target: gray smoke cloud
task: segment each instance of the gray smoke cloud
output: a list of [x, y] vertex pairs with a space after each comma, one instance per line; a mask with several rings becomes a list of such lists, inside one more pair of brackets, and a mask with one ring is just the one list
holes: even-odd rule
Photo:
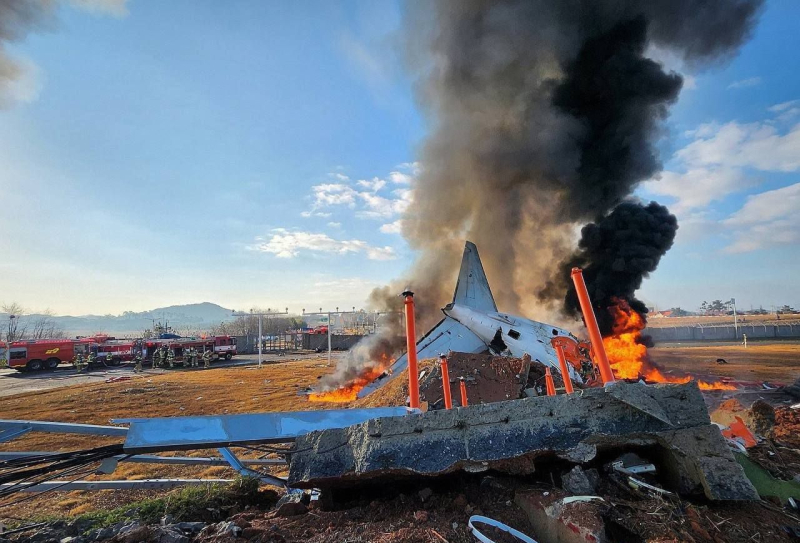
[[[33, 62], [25, 58], [9, 53], [9, 44], [21, 41], [31, 33], [54, 29], [56, 25], [55, 13], [60, 2], [56, 0], [0, 0], [0, 109], [8, 108], [20, 102], [30, 102], [37, 97], [40, 86], [38, 70]], [[108, 14], [118, 17], [126, 15], [126, 0], [69, 0], [68, 4], [87, 11]]]
[[[418, 157], [424, 167], [414, 185], [414, 201], [403, 217], [403, 235], [420, 256], [404, 277], [371, 294], [373, 308], [398, 308], [398, 294], [408, 286], [417, 293], [418, 330], [424, 332], [442, 317], [438, 309], [451, 300], [465, 238], [477, 244], [499, 308], [551, 322], [564, 323], [567, 282], [558, 276], [565, 263], [575, 259], [577, 230], [581, 225], [606, 218], [624, 201], [628, 207], [602, 224], [648, 225], [670, 216], [666, 209], [657, 213], [629, 200], [638, 183], [651, 177], [661, 169], [655, 147], [670, 106], [678, 99], [683, 78], [649, 57], [648, 50], [667, 52], [692, 70], [730, 59], [750, 34], [763, 0], [441, 0], [411, 2], [405, 20], [410, 66], [417, 75], [417, 97], [431, 129]], [[655, 263], [671, 244], [658, 241], [643, 249], [641, 243], [659, 236], [644, 233], [635, 240]], [[593, 252], [580, 249], [580, 261], [588, 267]], [[623, 239], [615, 238], [617, 254], [628, 254]], [[358, 359], [349, 359], [348, 373], [357, 369]], [[388, 335], [402, 335], [400, 327], [384, 331]], [[638, 266], [641, 275], [653, 271], [650, 266]], [[628, 278], [638, 288], [643, 275]], [[665, 225], [674, 234], [675, 224]]]
[[651, 177], [661, 169], [654, 143], [662, 136], [661, 125], [682, 88], [682, 78], [647, 56], [651, 48], [668, 51], [694, 70], [731, 58], [750, 34], [762, 4], [762, 0], [590, 0], [534, 1], [445, 0], [411, 3], [406, 22], [411, 64], [418, 75], [418, 97], [432, 129], [421, 150], [422, 171], [415, 186], [414, 202], [404, 217], [404, 236], [420, 256], [410, 274], [391, 288], [393, 295], [399, 285], [411, 285], [425, 306], [437, 308], [450, 301], [464, 239], [477, 243], [499, 307], [542, 318], [560, 313], [565, 291], [543, 298], [537, 295], [574, 251], [576, 227], [603, 216], [630, 197], [638, 183]]

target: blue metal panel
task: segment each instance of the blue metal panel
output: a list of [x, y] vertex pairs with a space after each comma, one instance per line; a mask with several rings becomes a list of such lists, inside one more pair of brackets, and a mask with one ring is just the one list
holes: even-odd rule
[[106, 426], [85, 424], [65, 423], [27, 420], [0, 420], [0, 431], [29, 429], [29, 431], [51, 433], [66, 433], [96, 435], [111, 436], [126, 436], [129, 429], [122, 427]]
[[299, 436], [312, 431], [346, 427], [375, 418], [399, 416], [414, 412], [404, 407], [349, 409], [226, 415], [140, 419], [116, 419], [114, 423], [131, 423], [124, 446], [126, 452], [130, 453], [234, 446], [246, 444], [271, 443], [284, 443], [293, 441]]

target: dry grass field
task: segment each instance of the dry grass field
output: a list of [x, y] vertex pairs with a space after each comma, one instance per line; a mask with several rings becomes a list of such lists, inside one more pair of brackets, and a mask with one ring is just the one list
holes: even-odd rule
[[[225, 368], [192, 371], [176, 370], [160, 375], [146, 375], [115, 383], [92, 383], [10, 396], [2, 399], [3, 418], [45, 420], [80, 423], [107, 424], [113, 418], [178, 416], [235, 413], [310, 410], [348, 407], [346, 404], [311, 403], [297, 391], [315, 383], [321, 376], [331, 371], [324, 358], [267, 364], [261, 370], [255, 367]], [[731, 377], [739, 381], [789, 383], [800, 376], [800, 343], [750, 345], [747, 349], [738, 345], [707, 345], [653, 348], [650, 352], [653, 359], [668, 372], [682, 375], [688, 373], [711, 377]], [[156, 491], [111, 491], [89, 492], [53, 492], [9, 507], [0, 507], [0, 518], [29, 518], [34, 515], [77, 514], [112, 505], [120, 505], [152, 494]], [[235, 474], [228, 468], [121, 463], [115, 474], [85, 478], [129, 479], [183, 477], [232, 478]], [[67, 451], [119, 442], [114, 438], [105, 438], [33, 433], [8, 443], [0, 444], [0, 450], [28, 450]], [[195, 451], [189, 454], [200, 456], [218, 455], [217, 451]], [[724, 358], [729, 364], [718, 365], [716, 358]], [[249, 455], [244, 451], [239, 451], [244, 458]]]
[[[782, 343], [762, 344], [751, 343], [746, 349], [743, 345], [706, 344], [657, 347], [648, 349], [652, 360], [669, 372], [691, 374], [701, 376], [730, 377], [737, 381], [752, 382], [791, 383], [800, 376], [800, 343]], [[717, 364], [719, 358], [724, 359], [728, 364]]]

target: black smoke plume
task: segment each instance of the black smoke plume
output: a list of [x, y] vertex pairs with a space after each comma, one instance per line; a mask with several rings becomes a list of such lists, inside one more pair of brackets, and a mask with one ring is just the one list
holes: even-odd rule
[[505, 0], [442, 0], [412, 3], [407, 18], [411, 65], [419, 76], [418, 96], [431, 128], [420, 155], [423, 170], [414, 187], [414, 202], [404, 217], [403, 234], [420, 256], [410, 274], [392, 286], [393, 293], [408, 285], [434, 309], [450, 301], [464, 238], [477, 243], [499, 307], [544, 319], [560, 308], [565, 291], [542, 290], [575, 250], [574, 228], [611, 212], [632, 194], [639, 182], [652, 178], [661, 168], [655, 147], [670, 106], [678, 99], [683, 78], [655, 60], [667, 52], [689, 69], [700, 69], [733, 56], [752, 30], [763, 0]]
[[[615, 216], [636, 215], [625, 202], [639, 183], [654, 176], [661, 168], [655, 147], [670, 105], [678, 98], [683, 78], [653, 59], [665, 56], [678, 59], [689, 69], [700, 69], [735, 55], [755, 23], [763, 0], [443, 0], [411, 2], [405, 21], [410, 66], [417, 77], [417, 95], [431, 131], [420, 150], [421, 172], [414, 185], [413, 203], [403, 217], [403, 235], [420, 256], [405, 276], [370, 296], [379, 308], [389, 307], [407, 286], [416, 292], [419, 331], [425, 331], [442, 316], [438, 309], [451, 301], [465, 238], [477, 244], [499, 308], [553, 323], [563, 316], [563, 302], [567, 287], [560, 263], [573, 259], [576, 226], [611, 215], [616, 207], [623, 206]], [[644, 209], [646, 237], [671, 228], [674, 236], [674, 219]], [[584, 266], [592, 266], [588, 253], [580, 253]], [[637, 289], [643, 276], [628, 283]], [[672, 221], [666, 226], [658, 224], [659, 219]]]
[[[646, 318], [647, 306], [635, 297], [635, 291], [639, 289], [643, 279], [656, 269], [661, 258], [672, 246], [678, 226], [676, 217], [663, 206], [653, 201], [645, 207], [637, 203], [625, 202], [620, 204], [609, 214], [582, 228], [578, 250], [571, 258], [562, 263], [559, 277], [568, 279], [572, 267], [583, 268], [583, 274], [602, 334], [611, 335], [614, 318], [607, 309], [621, 299], [627, 301], [631, 308]], [[576, 317], [581, 313], [574, 286], [570, 280], [566, 279], [557, 285], [556, 292], [567, 291], [564, 301], [565, 310]]]

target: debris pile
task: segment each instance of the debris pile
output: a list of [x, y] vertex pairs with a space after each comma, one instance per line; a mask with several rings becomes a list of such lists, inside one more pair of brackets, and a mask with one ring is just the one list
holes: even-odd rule
[[530, 398], [442, 411], [432, 411], [417, 416], [374, 419], [351, 427], [312, 432], [299, 437], [290, 462], [289, 485], [298, 488], [333, 488], [392, 482], [405, 477], [418, 478], [436, 477], [459, 471], [477, 472], [490, 470], [528, 476], [554, 460], [580, 465], [592, 462], [604, 455], [633, 448], [649, 448], [671, 474], [668, 481], [673, 490], [685, 494], [700, 494], [714, 500], [749, 500], [759, 498], [734, 459], [718, 429], [711, 424], [702, 396], [695, 384], [650, 386], [620, 382], [603, 389], [586, 389], [580, 394]]

